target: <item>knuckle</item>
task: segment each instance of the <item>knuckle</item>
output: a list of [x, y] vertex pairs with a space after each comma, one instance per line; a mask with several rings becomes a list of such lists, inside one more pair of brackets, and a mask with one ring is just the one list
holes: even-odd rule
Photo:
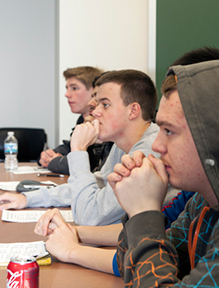
[[119, 171], [119, 170], [122, 165], [119, 163], [118, 163], [114, 166], [114, 170], [115, 172]]

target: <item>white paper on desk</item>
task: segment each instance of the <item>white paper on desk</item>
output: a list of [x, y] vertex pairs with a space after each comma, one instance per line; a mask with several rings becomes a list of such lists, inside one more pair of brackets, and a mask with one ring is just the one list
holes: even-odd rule
[[[6, 191], [16, 191], [16, 189], [17, 185], [21, 182], [19, 181], [2, 181], [4, 182], [0, 182], [0, 189]], [[57, 184], [51, 181], [42, 181], [39, 183], [45, 184], [57, 186]]]
[[39, 255], [43, 257], [44, 256], [48, 255], [48, 253], [45, 248], [45, 245], [43, 241], [37, 241], [35, 242], [7, 243], [0, 243], [0, 266], [5, 266], [10, 262], [10, 258], [12, 257], [24, 255], [27, 256], [35, 257]]
[[[2, 219], [3, 221], [14, 222], [24, 223], [33, 222], [37, 222], [39, 219], [46, 211], [36, 210], [13, 211], [9, 210], [3, 210], [2, 213]], [[70, 210], [60, 210], [61, 213], [64, 218], [67, 222], [73, 222], [72, 211]]]
[[18, 170], [15, 170], [11, 171], [15, 174], [24, 174], [39, 173], [51, 173], [51, 171], [45, 168], [43, 168], [39, 166], [36, 167], [32, 166], [20, 166], [16, 169]]
[[2, 181], [4, 182], [0, 182], [0, 189], [6, 191], [16, 191], [16, 189], [17, 185], [21, 182], [19, 181]]

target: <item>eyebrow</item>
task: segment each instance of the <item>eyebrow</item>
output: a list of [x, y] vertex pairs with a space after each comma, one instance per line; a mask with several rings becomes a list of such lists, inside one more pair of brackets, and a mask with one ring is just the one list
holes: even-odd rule
[[73, 84], [69, 84], [67, 87], [67, 85], [65, 86], [67, 90], [68, 87], [79, 86], [75, 83], [71, 83]]
[[158, 120], [158, 122], [156, 119], [156, 124], [159, 126], [165, 126], [173, 128], [176, 128], [174, 127], [176, 126], [171, 123], [167, 121]]
[[99, 102], [105, 101], [109, 101], [111, 100], [105, 97], [102, 98], [98, 98], [100, 99], [97, 98], [95, 99]]

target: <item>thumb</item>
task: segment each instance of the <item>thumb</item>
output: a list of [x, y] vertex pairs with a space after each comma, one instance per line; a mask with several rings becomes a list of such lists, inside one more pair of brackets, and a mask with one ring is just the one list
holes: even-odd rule
[[2, 200], [1, 202], [0, 200], [0, 212], [2, 210], [6, 210], [15, 208], [17, 208], [13, 206], [15, 206], [14, 202], [11, 202], [6, 200]]
[[115, 187], [116, 183], [122, 180], [122, 176], [115, 172], [110, 173], [107, 177], [107, 180], [110, 185], [112, 188], [115, 193]]
[[151, 154], [148, 157], [148, 158], [154, 166], [154, 168], [160, 176], [164, 183], [168, 184], [168, 175], [166, 171], [165, 166], [162, 160], [155, 157]]
[[67, 224], [63, 217], [58, 216], [60, 215], [55, 214], [51, 222], [52, 222], [58, 227], [62, 226], [63, 224], [67, 225]]
[[97, 119], [94, 119], [92, 123], [94, 126], [98, 134], [99, 134], [99, 125], [100, 127], [99, 122]]
[[77, 231], [75, 227], [68, 223], [67, 224], [68, 228], [73, 232], [73, 234], [77, 236]]

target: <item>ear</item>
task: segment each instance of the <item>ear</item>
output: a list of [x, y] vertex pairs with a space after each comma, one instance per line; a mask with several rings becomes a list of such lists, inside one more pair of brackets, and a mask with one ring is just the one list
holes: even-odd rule
[[130, 106], [129, 119], [131, 120], [137, 118], [138, 116], [141, 112], [141, 108], [139, 104], [140, 103], [135, 102], [133, 103], [131, 103]]

